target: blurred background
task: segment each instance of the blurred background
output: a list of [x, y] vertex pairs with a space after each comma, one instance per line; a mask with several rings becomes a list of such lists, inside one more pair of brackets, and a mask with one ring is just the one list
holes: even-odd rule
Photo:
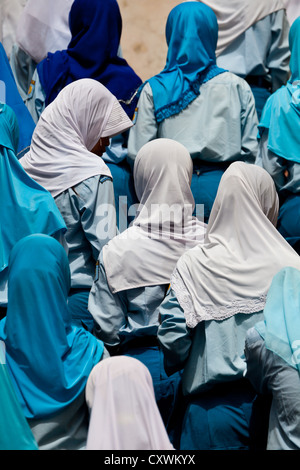
[[122, 51], [124, 57], [140, 77], [144, 80], [161, 71], [165, 65], [166, 60], [167, 48], [165, 37], [165, 26], [168, 15], [173, 7], [182, 2], [177, 0], [118, 0], [123, 22], [123, 27], [121, 43]]

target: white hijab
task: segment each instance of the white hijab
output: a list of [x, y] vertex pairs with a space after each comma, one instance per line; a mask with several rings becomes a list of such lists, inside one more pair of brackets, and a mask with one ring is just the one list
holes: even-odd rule
[[298, 0], [287, 0], [287, 15], [290, 25], [292, 25], [295, 20], [300, 16], [300, 1]]
[[201, 2], [211, 7], [217, 16], [219, 28], [219, 35], [216, 53], [217, 57], [222, 52], [237, 38], [255, 23], [273, 12], [283, 9], [286, 7], [287, 0], [204, 0]]
[[0, 0], [0, 41], [2, 44], [9, 59], [10, 59], [11, 53], [12, 48], [16, 41], [17, 29], [18, 22], [24, 8], [27, 0]]
[[86, 450], [174, 450], [166, 431], [156, 403], [151, 375], [145, 365], [134, 358], [123, 356], [115, 356], [103, 360], [94, 367], [88, 379], [86, 389], [86, 401], [90, 411], [90, 418]]
[[66, 49], [71, 39], [71, 34], [68, 20], [71, 7], [74, 0], [27, 0], [27, 3], [20, 17], [17, 29], [17, 42], [21, 48], [37, 63], [44, 59], [50, 51], [53, 53], [59, 50]]
[[90, 152], [101, 137], [111, 137], [125, 131], [131, 127], [132, 123], [113, 94], [97, 81], [92, 79], [80, 79], [66, 86], [52, 103], [46, 107], [41, 116], [34, 131], [29, 152], [19, 161], [27, 173], [37, 182], [51, 193], [54, 197], [71, 187], [90, 177], [98, 174], [111, 176], [110, 171], [102, 158]]
[[278, 198], [272, 178], [265, 170], [257, 166], [239, 161], [231, 164], [222, 177], [209, 220], [204, 244], [200, 245], [183, 255], [178, 262], [173, 274], [171, 285], [185, 314], [187, 325], [192, 328], [204, 320], [223, 320], [237, 313], [253, 313], [263, 310], [268, 290], [274, 275], [284, 267], [288, 266], [300, 269], [300, 257], [285, 240], [276, 229], [278, 210]]
[[137, 196], [140, 202], [132, 226], [110, 241], [103, 249], [103, 260], [109, 286], [113, 293], [128, 289], [147, 286], [169, 284], [172, 272], [180, 256], [187, 250], [203, 242], [206, 229], [206, 225], [192, 215], [195, 205], [194, 199], [190, 187], [193, 168], [192, 160], [188, 151], [183, 145], [173, 140], [161, 138], [147, 143], [140, 149], [135, 160], [134, 171], [134, 181]]

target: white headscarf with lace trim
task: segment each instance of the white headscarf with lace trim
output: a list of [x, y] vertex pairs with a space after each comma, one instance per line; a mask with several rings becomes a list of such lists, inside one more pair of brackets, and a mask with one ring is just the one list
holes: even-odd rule
[[288, 266], [300, 269], [300, 257], [279, 233], [276, 227], [279, 204], [274, 183], [270, 175], [260, 167], [242, 162], [233, 162], [222, 177], [209, 220], [204, 243], [189, 251], [180, 258], [172, 276], [171, 285], [185, 314], [187, 325], [192, 328], [204, 320], [223, 320], [239, 313], [254, 313], [263, 310], [267, 293], [273, 277], [283, 267]]

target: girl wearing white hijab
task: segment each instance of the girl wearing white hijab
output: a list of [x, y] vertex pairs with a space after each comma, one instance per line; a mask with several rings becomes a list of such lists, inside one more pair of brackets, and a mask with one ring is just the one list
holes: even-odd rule
[[221, 2], [217, 0], [203, 0], [204, 3], [211, 7], [217, 16], [219, 28], [219, 34], [216, 52], [218, 66], [225, 68], [246, 80], [251, 87], [255, 98], [258, 120], [264, 104], [269, 95], [286, 83], [289, 73], [289, 46], [288, 42], [289, 24], [285, 10], [287, 2], [286, 0], [237, 0], [226, 0]]
[[16, 40], [21, 49], [27, 53], [37, 64], [46, 57], [49, 52], [54, 52], [66, 48], [71, 39], [71, 35], [68, 21], [70, 9], [74, 0], [53, 0], [50, 2], [47, 0], [28, 0], [20, 16], [16, 33]]
[[161, 323], [158, 332], [158, 338], [164, 353], [168, 372], [184, 368], [182, 380], [183, 392], [188, 402], [183, 423], [180, 449], [247, 449], [249, 445], [249, 419], [255, 394], [247, 381], [242, 377], [245, 370], [244, 349], [246, 331], [263, 318], [263, 311], [268, 290], [274, 275], [284, 266], [300, 267], [300, 258], [279, 233], [276, 228], [278, 212], [278, 198], [273, 180], [267, 172], [258, 166], [235, 162], [227, 169], [222, 178], [209, 221], [204, 243], [189, 251], [180, 258], [172, 276], [171, 287], [160, 309]]
[[139, 360], [132, 358], [119, 356], [105, 359], [102, 363], [95, 366], [91, 372], [86, 387], [86, 400], [90, 413], [90, 417], [87, 444], [86, 450], [174, 450], [166, 432], [163, 422], [156, 404], [152, 380], [149, 370]]
[[44, 111], [35, 129], [30, 150], [20, 161], [27, 173], [36, 181], [51, 193], [66, 223], [67, 229], [66, 239], [69, 250], [69, 259], [71, 271], [71, 290], [69, 298], [69, 305], [73, 315], [73, 319], [81, 324], [81, 320], [86, 319], [88, 329], [93, 328], [93, 322], [87, 310], [88, 294], [94, 278], [96, 260], [104, 244], [117, 233], [113, 185], [110, 171], [102, 159], [101, 156], [109, 142], [109, 138], [130, 128], [132, 124], [115, 97], [100, 83], [91, 79], [81, 79], [64, 88], [55, 100]]
[[135, 161], [134, 172], [135, 189], [140, 202], [132, 226], [109, 242], [101, 252], [95, 281], [92, 287], [89, 300], [89, 309], [95, 320], [96, 326], [93, 334], [103, 340], [111, 355], [117, 352], [139, 358], [149, 369], [152, 376], [157, 402], [166, 426], [176, 397], [180, 375], [177, 373], [168, 378], [163, 367], [163, 357], [157, 343], [158, 309], [165, 296], [176, 262], [183, 253], [203, 241], [206, 228], [205, 224], [192, 215], [194, 208], [194, 201], [190, 186], [193, 167], [191, 158], [187, 150], [180, 143], [167, 139], [157, 139], [146, 144], [140, 151]]

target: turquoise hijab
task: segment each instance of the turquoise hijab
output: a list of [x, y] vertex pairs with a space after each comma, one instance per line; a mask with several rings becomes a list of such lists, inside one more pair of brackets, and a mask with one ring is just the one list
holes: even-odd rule
[[290, 161], [300, 163], [300, 136], [299, 132], [300, 114], [300, 17], [298, 17], [291, 26], [289, 34], [289, 42], [291, 53], [290, 64], [291, 76], [286, 86], [282, 87], [273, 94], [268, 100], [264, 108], [259, 126], [259, 138], [262, 136], [264, 129], [268, 129], [269, 134], [268, 139], [268, 148], [277, 155]]
[[255, 327], [264, 340], [267, 348], [279, 356], [292, 367], [297, 369], [300, 374], [300, 271], [294, 268], [287, 267], [278, 272], [274, 277], [269, 290], [264, 311], [264, 321], [257, 324]]
[[20, 404], [16, 396], [5, 362], [5, 356], [0, 344], [0, 450], [37, 450], [39, 449], [24, 415]]
[[7, 366], [16, 392], [26, 418], [45, 418], [59, 412], [70, 404], [84, 391], [87, 379], [92, 369], [101, 359], [104, 349], [104, 344], [84, 329], [72, 326], [70, 313], [67, 306], [67, 299], [70, 286], [70, 273], [68, 259], [64, 249], [54, 238], [39, 234], [25, 237], [16, 244], [11, 253], [8, 277], [8, 304], [7, 315], [0, 323], [0, 339], [5, 343]]
[[166, 38], [168, 49], [166, 65], [162, 72], [148, 80], [152, 88], [156, 121], [160, 122], [167, 118], [180, 112], [188, 106], [200, 93], [200, 86], [215, 76], [226, 71], [216, 66], [216, 57], [215, 53], [218, 37], [218, 25], [216, 15], [210, 7], [202, 3], [193, 1], [180, 4], [171, 10], [166, 23]]
[[7, 267], [11, 249], [19, 239], [27, 235], [35, 233], [44, 233], [49, 235], [53, 235], [66, 231], [65, 223], [50, 193], [29, 177], [19, 162], [16, 156], [16, 152], [18, 147], [19, 129], [18, 123], [14, 111], [7, 105], [0, 103], [0, 205], [1, 209], [0, 226], [0, 270], [1, 278], [3, 272]]

